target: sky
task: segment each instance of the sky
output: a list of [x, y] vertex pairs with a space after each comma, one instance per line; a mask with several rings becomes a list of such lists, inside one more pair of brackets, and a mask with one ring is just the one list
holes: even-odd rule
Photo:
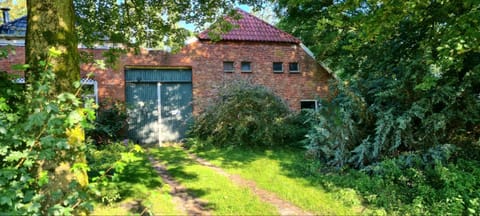
[[[180, 22], [180, 26], [181, 26], [193, 32], [195, 31], [195, 25], [183, 22]], [[239, 4], [238, 7], [243, 10], [249, 13], [253, 12], [252, 11], [252, 9], [250, 6], [243, 4]], [[12, 3], [16, 6], [18, 4], [18, 0], [14, 0], [10, 3]], [[15, 10], [10, 12], [13, 13], [19, 9], [17, 8], [11, 8]], [[13, 16], [13, 18], [11, 13], [11, 17], [13, 19], [18, 18], [17, 16]], [[19, 0], [21, 1], [23, 5], [25, 2], [25, 0]], [[124, 0], [117, 0], [118, 2], [122, 2]], [[0, 0], [0, 4], [5, 1]], [[21, 12], [23, 13], [25, 12]], [[20, 14], [22, 15], [24, 14]]]

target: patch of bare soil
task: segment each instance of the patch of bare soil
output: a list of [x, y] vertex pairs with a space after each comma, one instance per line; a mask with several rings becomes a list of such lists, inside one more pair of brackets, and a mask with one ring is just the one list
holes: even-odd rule
[[189, 215], [211, 215], [210, 211], [209, 211], [207, 203], [196, 198], [189, 194], [186, 189], [177, 182], [169, 175], [167, 170], [165, 166], [151, 157], [149, 159], [153, 166], [156, 170], [159, 175], [163, 180], [163, 181], [171, 187], [171, 194], [175, 203], [179, 210]]
[[244, 179], [238, 175], [232, 174], [227, 173], [222, 169], [201, 158], [200, 158], [193, 154], [189, 154], [190, 157], [201, 165], [209, 167], [218, 173], [229, 178], [231, 181], [240, 186], [248, 188], [263, 201], [271, 204], [276, 207], [280, 215], [314, 215], [313, 213], [307, 212], [291, 203], [279, 198], [274, 194], [268, 191], [261, 189], [257, 187], [255, 182], [248, 180]]

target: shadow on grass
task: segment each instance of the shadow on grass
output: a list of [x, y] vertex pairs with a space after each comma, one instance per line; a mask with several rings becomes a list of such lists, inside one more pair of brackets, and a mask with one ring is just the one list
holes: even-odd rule
[[193, 150], [193, 152], [203, 159], [210, 160], [215, 160], [221, 162], [223, 167], [230, 168], [240, 168], [247, 165], [252, 162], [266, 155], [264, 151], [258, 148], [244, 148], [240, 147], [232, 148], [217, 148], [210, 146], [205, 147]]
[[[355, 188], [356, 179], [352, 175], [332, 172], [328, 173], [322, 172], [321, 167], [319, 162], [306, 157], [304, 149], [296, 148], [275, 148], [271, 149], [253, 148], [214, 148], [191, 149], [200, 157], [212, 161], [220, 162], [222, 167], [226, 168], [241, 169], [247, 169], [251, 166], [258, 166], [261, 160], [267, 158], [277, 162], [279, 169], [279, 175], [287, 177], [291, 179], [298, 179], [299, 183], [307, 187], [315, 188], [319, 188], [328, 193], [335, 199], [342, 203], [348, 208], [356, 206], [353, 210], [358, 213], [365, 208], [357, 205], [360, 204], [354, 192], [352, 192], [352, 188]], [[251, 165], [254, 161], [257, 165]]]
[[143, 204], [142, 200], [134, 200], [134, 201], [126, 203], [122, 205], [125, 209], [129, 209], [129, 212], [134, 214], [138, 214], [142, 216], [150, 215], [148, 211], [148, 208]]
[[[163, 163], [168, 167], [167, 170], [168, 174], [174, 178], [177, 183], [182, 184], [182, 182], [190, 182], [198, 180], [198, 174], [185, 171], [186, 167], [197, 163], [190, 159], [186, 152], [181, 149], [177, 148], [162, 147], [160, 148], [149, 148], [149, 154], [155, 158], [158, 162]], [[206, 189], [181, 188], [176, 188], [176, 193], [180, 193], [181, 198], [188, 202], [189, 199], [193, 199], [193, 206], [187, 208], [187, 212], [190, 214], [196, 215], [199, 213], [195, 213], [195, 208], [201, 209], [203, 211], [210, 211], [216, 209], [215, 205], [196, 199], [203, 197], [209, 193]], [[181, 195], [185, 192], [188, 196]]]
[[[136, 160], [129, 162], [121, 161], [121, 155], [128, 152], [132, 152], [132, 146], [126, 146], [122, 144], [112, 144], [98, 149], [92, 149], [88, 155], [89, 164], [91, 168], [89, 175], [92, 178], [100, 176], [102, 171], [110, 171], [105, 175], [111, 177], [107, 182], [96, 182], [96, 187], [100, 192], [100, 194], [95, 193], [95, 197], [98, 203], [108, 204], [106, 206], [118, 206], [110, 208], [113, 210], [119, 207], [134, 214], [147, 214], [148, 209], [145, 204], [153, 195], [162, 193], [163, 182], [144, 153], [135, 153]], [[124, 163], [123, 170], [120, 170], [118, 165]]]
[[142, 160], [133, 162], [128, 164], [123, 172], [120, 176], [118, 184], [120, 190], [119, 191], [122, 197], [138, 197], [140, 194], [146, 197], [151, 189], [155, 189], [162, 186], [162, 182], [155, 170], [152, 168], [150, 163], [146, 157], [143, 157]]
[[168, 173], [173, 176], [177, 179], [184, 180], [193, 180], [198, 178], [199, 177], [195, 174], [189, 173], [184, 171], [184, 167], [178, 166], [173, 168], [168, 169]]
[[309, 185], [315, 187], [322, 186], [326, 192], [333, 192], [332, 181], [337, 183], [336, 186], [341, 187], [352, 187], [351, 179], [341, 180], [346, 175], [351, 175], [347, 173], [345, 174], [333, 172], [322, 172], [320, 163], [305, 156], [305, 150], [298, 148], [282, 148], [278, 147], [273, 149], [251, 148], [240, 148], [222, 149], [208, 148], [195, 151], [199, 156], [208, 160], [214, 160], [221, 161], [222, 165], [227, 168], [240, 168], [248, 166], [250, 163], [262, 158], [268, 158], [279, 162], [281, 170], [281, 175], [296, 179], [303, 179], [307, 181]]
[[170, 148], [150, 148], [149, 153], [157, 159], [161, 163], [165, 163], [169, 167], [167, 170], [170, 175], [174, 177], [178, 182], [187, 181], [198, 179], [198, 176], [194, 173], [190, 173], [185, 171], [186, 166], [194, 164], [192, 160], [188, 158], [188, 155], [184, 152], [178, 149]]

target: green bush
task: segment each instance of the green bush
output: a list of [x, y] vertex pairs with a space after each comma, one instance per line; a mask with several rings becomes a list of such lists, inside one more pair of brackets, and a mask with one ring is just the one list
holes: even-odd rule
[[[404, 149], [396, 140], [399, 133], [403, 133], [402, 128], [396, 128], [400, 125], [394, 120], [386, 119], [375, 123], [376, 115], [367, 108], [365, 101], [357, 92], [351, 91], [340, 82], [332, 82], [330, 91], [332, 94], [331, 100], [319, 100], [320, 106], [317, 112], [311, 112], [308, 116], [308, 121], [310, 124], [309, 130], [304, 141], [308, 150], [309, 155], [315, 157], [330, 166], [339, 169], [347, 167], [352, 167], [361, 168], [365, 166], [381, 160], [385, 157]], [[381, 112], [385, 119], [391, 116]], [[398, 133], [394, 133], [395, 128], [398, 129]]]
[[[473, 160], [456, 159], [449, 157], [450, 147], [445, 146], [441, 148], [433, 149], [422, 154], [416, 153], [407, 153], [395, 158], [386, 159], [381, 162], [368, 166], [361, 170], [345, 169], [341, 172], [318, 172], [318, 170], [328, 170], [315, 160], [305, 164], [303, 168], [314, 176], [315, 181], [321, 182], [326, 189], [342, 194], [349, 188], [353, 189], [364, 198], [365, 203], [371, 208], [382, 210], [383, 208], [390, 215], [478, 215], [480, 208], [480, 190], [480, 162]], [[338, 200], [344, 200], [343, 195], [338, 195], [343, 197]]]
[[[71, 168], [71, 170], [63, 171], [68, 176], [74, 173], [82, 173], [89, 167], [81, 159], [85, 149], [83, 141], [83, 128], [87, 127], [94, 114], [93, 110], [84, 107], [79, 95], [80, 89], [80, 82], [71, 83], [77, 88], [77, 93], [64, 92], [60, 94], [52, 88], [55, 81], [55, 74], [52, 70], [53, 66], [51, 63], [58, 54], [52, 50], [46, 60], [41, 62], [44, 68], [36, 70], [41, 74], [35, 79], [31, 78], [25, 85], [14, 84], [8, 75], [0, 75], [0, 196], [0, 214], [5, 215], [64, 215], [84, 213], [92, 208], [85, 190], [76, 179], [68, 180], [64, 177], [56, 178], [60, 175], [57, 168]], [[24, 70], [29, 66], [23, 65]]]
[[[371, 200], [383, 205], [392, 210], [397, 208], [399, 213], [404, 214], [420, 214], [443, 215], [448, 214], [459, 215], [478, 214], [480, 210], [480, 206], [478, 202], [480, 198], [480, 192], [476, 189], [480, 187], [480, 164], [476, 161], [472, 161], [460, 160], [456, 162], [450, 162], [446, 164], [438, 163], [432, 166], [423, 167], [420, 162], [418, 166], [410, 167], [405, 167], [402, 159], [391, 159], [383, 162], [377, 166], [376, 178], [380, 177], [383, 181], [388, 183], [393, 190], [397, 200], [385, 200], [386, 197], [377, 197], [377, 200]], [[402, 205], [393, 205], [387, 203], [398, 203]]]
[[121, 133], [124, 128], [126, 124], [126, 120], [127, 116], [125, 103], [118, 101], [114, 101], [108, 100], [101, 103], [97, 113], [93, 128], [87, 131], [87, 135], [93, 139], [97, 145], [108, 144], [120, 140], [124, 138]]
[[268, 89], [259, 85], [255, 85], [243, 80], [227, 83], [224, 87], [220, 89], [216, 98], [213, 102], [200, 116], [196, 117], [194, 125], [190, 132], [191, 136], [206, 140], [216, 146], [269, 146], [292, 145], [302, 139], [305, 132], [302, 117], [290, 112], [288, 107], [281, 99]]
[[121, 143], [117, 142], [109, 145], [105, 145], [96, 147], [91, 147], [87, 153], [87, 158], [90, 170], [88, 174], [90, 179], [90, 195], [99, 202], [109, 204], [119, 200], [123, 197], [126, 189], [122, 186], [126, 185], [122, 183], [124, 177], [129, 174], [124, 173], [128, 166], [133, 164], [133, 163], [144, 159], [142, 155], [143, 150], [140, 146], [129, 143]]

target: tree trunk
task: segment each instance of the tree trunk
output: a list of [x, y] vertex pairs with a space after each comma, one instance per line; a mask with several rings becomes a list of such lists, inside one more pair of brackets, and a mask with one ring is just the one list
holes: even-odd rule
[[[26, 62], [30, 67], [26, 74], [27, 82], [37, 79], [41, 77], [45, 67], [41, 65], [41, 61], [45, 61], [49, 54], [49, 49], [54, 48], [61, 51], [61, 56], [49, 59], [55, 76], [55, 81], [52, 85], [52, 96], [54, 97], [64, 92], [74, 93], [76, 90], [73, 83], [80, 80], [80, 69], [79, 60], [78, 43], [75, 32], [75, 16], [73, 2], [72, 0], [27, 0], [28, 21], [26, 37]], [[70, 146], [70, 150], [60, 150], [56, 151], [55, 159], [49, 160], [38, 161], [38, 168], [35, 172], [39, 175], [43, 172], [47, 171], [49, 179], [48, 183], [42, 186], [41, 193], [46, 196], [42, 201], [42, 210], [45, 214], [49, 208], [57, 204], [61, 204], [73, 190], [70, 183], [75, 180], [82, 186], [88, 185], [88, 177], [86, 171], [72, 171], [72, 167], [74, 163], [86, 163], [85, 154], [80, 149], [85, 145], [83, 129], [79, 126], [74, 129], [65, 131], [65, 136], [68, 140]]]
[[38, 69], [38, 65], [41, 60], [45, 60], [48, 54], [48, 50], [53, 47], [62, 52], [61, 56], [53, 61], [54, 66], [53, 70], [56, 75], [55, 92], [73, 92], [73, 87], [72, 82], [80, 80], [80, 71], [78, 47], [78, 43], [75, 32], [75, 14], [72, 0], [27, 0], [28, 21], [26, 37], [26, 62], [32, 67], [27, 75], [34, 77], [42, 73]]

